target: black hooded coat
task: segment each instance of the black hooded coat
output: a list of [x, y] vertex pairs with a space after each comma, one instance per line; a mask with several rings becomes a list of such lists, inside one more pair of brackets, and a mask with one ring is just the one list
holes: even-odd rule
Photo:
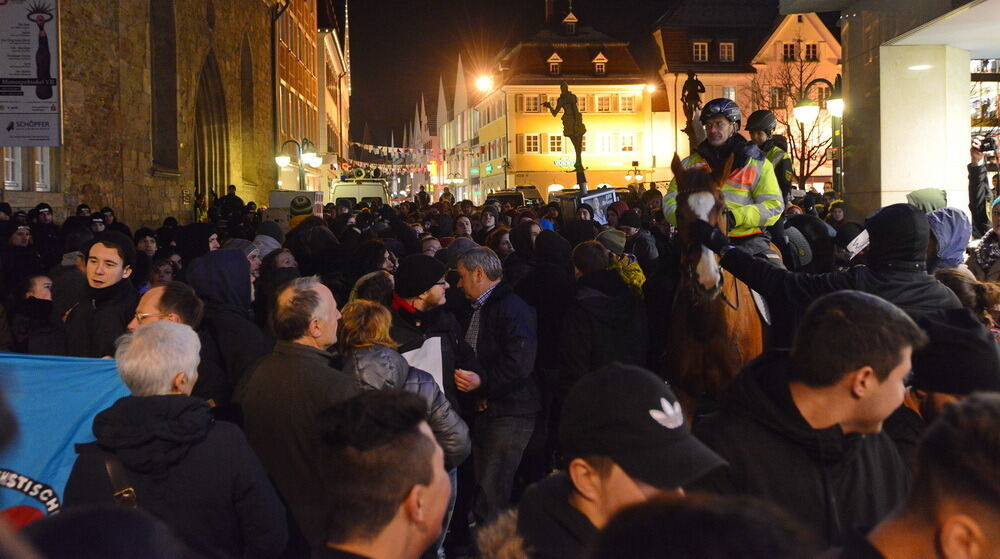
[[78, 455], [65, 490], [65, 506], [113, 503], [111, 482], [106, 470], [103, 451], [113, 453], [122, 463], [129, 482], [135, 490], [138, 506], [164, 521], [187, 545], [208, 557], [277, 557], [284, 547], [287, 537], [284, 507], [242, 432], [233, 424], [213, 421], [208, 405], [200, 399], [182, 395], [124, 397], [95, 417], [93, 427], [97, 442], [77, 446]]

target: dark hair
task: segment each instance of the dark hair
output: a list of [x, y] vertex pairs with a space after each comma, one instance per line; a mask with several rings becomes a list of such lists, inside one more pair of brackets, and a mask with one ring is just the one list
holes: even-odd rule
[[790, 357], [790, 377], [815, 388], [834, 385], [847, 373], [862, 367], [871, 366], [880, 382], [885, 380], [891, 371], [900, 364], [903, 348], [910, 347], [916, 350], [926, 343], [927, 337], [914, 321], [895, 305], [877, 296], [857, 291], [845, 290], [826, 295], [813, 302], [805, 313], [796, 334]]
[[419, 430], [426, 417], [426, 403], [419, 395], [399, 390], [368, 391], [338, 404], [320, 414], [316, 423], [322, 442], [320, 465], [328, 501], [335, 504], [328, 512], [328, 541], [334, 543], [373, 538], [391, 521], [400, 505], [415, 485], [429, 485], [435, 476], [431, 462], [436, 442]]
[[133, 242], [125, 234], [115, 231], [106, 231], [98, 234], [89, 242], [84, 253], [85, 258], [89, 258], [90, 252], [94, 245], [101, 244], [110, 248], [116, 249], [123, 263], [123, 267], [131, 267], [135, 265], [136, 257], [136, 251]]
[[[320, 305], [320, 298], [315, 289], [320, 283], [316, 277], [304, 277], [293, 280], [275, 293], [276, 299], [273, 305], [272, 327], [278, 339], [285, 341], [292, 341], [302, 337], [306, 332]], [[287, 290], [293, 290], [292, 295], [282, 303], [281, 297]]]
[[994, 325], [990, 310], [1000, 303], [1000, 284], [992, 282], [979, 282], [970, 272], [956, 268], [943, 268], [935, 271], [933, 275], [939, 281], [954, 292], [964, 307], [970, 309], [985, 326], [990, 327]]
[[379, 270], [361, 277], [355, 284], [350, 295], [350, 300], [353, 301], [359, 299], [379, 303], [390, 309], [392, 304], [394, 285], [392, 275], [383, 270]]
[[581, 243], [573, 250], [572, 257], [574, 267], [583, 275], [597, 271], [609, 269], [609, 260], [607, 254], [607, 250], [600, 242], [592, 240]]
[[162, 286], [164, 290], [159, 305], [160, 312], [175, 313], [183, 323], [194, 329], [198, 328], [202, 319], [204, 307], [202, 300], [198, 297], [193, 288], [186, 284], [178, 281], [172, 281]]
[[155, 231], [150, 228], [143, 227], [137, 230], [134, 235], [133, 239], [136, 244], [140, 241], [147, 237], [151, 237], [155, 240], [157, 239]]
[[945, 407], [941, 415], [927, 428], [916, 452], [912, 490], [907, 507], [908, 511], [933, 515], [942, 501], [957, 498], [975, 501], [993, 510], [1000, 510], [1000, 478], [997, 474], [997, 466], [1000, 462], [1000, 395], [993, 393], [981, 393]]
[[808, 536], [795, 520], [773, 505], [746, 497], [725, 497], [710, 495], [691, 495], [686, 498], [663, 496], [627, 508], [615, 515], [595, 539], [589, 559], [603, 559], [623, 557], [634, 559], [683, 559], [706, 558], [762, 559], [804, 559], [812, 556]]
[[499, 225], [486, 236], [485, 245], [486, 246], [498, 254], [499, 254], [499, 245], [501, 240], [504, 235], [509, 235], [512, 230], [508, 227]]

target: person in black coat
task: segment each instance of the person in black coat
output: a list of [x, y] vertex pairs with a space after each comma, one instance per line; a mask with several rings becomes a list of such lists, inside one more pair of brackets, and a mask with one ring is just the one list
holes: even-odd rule
[[888, 515], [905, 497], [910, 479], [909, 470], [888, 434], [882, 431], [883, 422], [902, 404], [905, 392], [904, 381], [911, 371], [911, 352], [925, 344], [927, 336], [903, 311], [881, 298], [856, 291], [842, 291], [819, 298], [805, 314], [791, 352], [771, 350], [746, 366], [722, 395], [718, 411], [695, 423], [694, 434], [730, 463], [729, 470], [707, 479], [698, 489], [755, 496], [780, 505], [813, 530], [828, 545], [838, 545], [851, 530], [866, 532]]
[[83, 357], [102, 357], [114, 354], [115, 340], [126, 331], [128, 323], [132, 320], [138, 299], [136, 290], [128, 279], [132, 272], [135, 260], [135, 250], [131, 239], [118, 232], [106, 232], [96, 236], [87, 249], [86, 279], [88, 283], [87, 298], [75, 305], [69, 312], [65, 320], [67, 355]]
[[615, 362], [645, 367], [648, 351], [648, 325], [644, 305], [632, 292], [616, 270], [609, 269], [606, 249], [597, 241], [589, 241], [578, 246], [573, 252], [573, 263], [576, 271], [578, 287], [575, 298], [567, 312], [562, 315], [563, 327], [557, 348], [560, 371], [558, 393], [564, 396], [576, 381], [585, 374]]
[[2, 221], [0, 225], [0, 256], [0, 299], [6, 300], [24, 281], [33, 276], [44, 273], [44, 266], [38, 251], [31, 243], [31, 234], [28, 226], [18, 226], [10, 221]]
[[[285, 510], [242, 432], [235, 425], [213, 421], [207, 402], [189, 395], [197, 377], [199, 343], [196, 333], [186, 325], [163, 321], [142, 326], [118, 345], [116, 361], [121, 377], [133, 393], [96, 415], [93, 426], [96, 442], [77, 446], [78, 455], [65, 490], [65, 507], [114, 502], [115, 487], [106, 468], [109, 458], [120, 463], [126, 479], [121, 481], [134, 489], [136, 504], [167, 523], [186, 544], [209, 557], [278, 557], [286, 542]], [[162, 351], [162, 346], [173, 349], [169, 354]]]
[[250, 304], [250, 280], [249, 263], [241, 250], [224, 249], [210, 252], [190, 263], [187, 269], [187, 281], [205, 303], [204, 316], [199, 330], [216, 346], [217, 352], [205, 355], [217, 355], [222, 363], [212, 364], [225, 372], [225, 377], [214, 391], [217, 395], [216, 404], [227, 405], [235, 388], [256, 363], [270, 352], [275, 343], [252, 320], [249, 312]]
[[473, 439], [476, 475], [480, 499], [475, 511], [480, 519], [491, 519], [506, 507], [510, 499], [515, 472], [534, 429], [535, 417], [539, 409], [539, 392], [533, 373], [537, 350], [537, 332], [535, 311], [513, 292], [513, 288], [502, 280], [503, 272], [499, 259], [489, 248], [478, 248], [469, 251], [460, 258], [458, 265], [460, 284], [473, 309], [466, 331], [466, 340], [475, 350], [484, 372], [476, 395], [484, 401], [474, 429]]
[[516, 287], [519, 282], [529, 274], [534, 264], [534, 245], [536, 237], [541, 233], [541, 226], [533, 220], [526, 220], [517, 224], [512, 230], [509, 237], [514, 250], [503, 262], [503, 277], [512, 287]]

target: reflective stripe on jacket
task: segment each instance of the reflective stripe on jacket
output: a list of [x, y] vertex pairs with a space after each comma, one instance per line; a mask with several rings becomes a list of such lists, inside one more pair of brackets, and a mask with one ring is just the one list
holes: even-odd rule
[[[781, 192], [774, 170], [774, 165], [767, 159], [761, 160], [750, 158], [745, 166], [733, 170], [722, 186], [722, 192], [728, 208], [735, 216], [735, 227], [727, 233], [732, 237], [742, 237], [761, 233], [765, 227], [773, 225], [780, 216], [784, 208]], [[671, 224], [676, 225], [676, 207], [677, 185], [675, 177], [671, 181], [663, 203], [664, 215]], [[682, 163], [685, 169], [697, 169], [710, 170], [707, 161], [700, 155], [696, 153], [685, 158]]]

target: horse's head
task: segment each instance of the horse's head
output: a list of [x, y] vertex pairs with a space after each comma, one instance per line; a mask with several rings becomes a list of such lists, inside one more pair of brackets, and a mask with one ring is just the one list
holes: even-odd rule
[[697, 219], [701, 219], [726, 231], [727, 223], [723, 216], [725, 203], [719, 186], [724, 177], [729, 176], [733, 163], [733, 155], [729, 157], [720, 173], [714, 173], [706, 169], [684, 169], [676, 153], [671, 165], [678, 187], [676, 214], [678, 233], [677, 239], [681, 254], [681, 265], [688, 275], [693, 289], [704, 298], [713, 299], [719, 294], [722, 284], [722, 274], [716, 255], [690, 237], [688, 225]]

